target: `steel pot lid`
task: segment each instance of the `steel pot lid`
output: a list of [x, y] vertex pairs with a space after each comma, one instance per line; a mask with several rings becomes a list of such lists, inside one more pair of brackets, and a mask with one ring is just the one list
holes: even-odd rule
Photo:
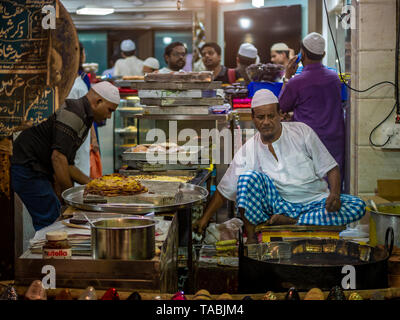
[[107, 218], [103, 219], [93, 222], [92, 228], [98, 229], [113, 230], [124, 230], [139, 229], [151, 227], [155, 226], [158, 222], [155, 220], [149, 218], [139, 217], [128, 217], [126, 218]]

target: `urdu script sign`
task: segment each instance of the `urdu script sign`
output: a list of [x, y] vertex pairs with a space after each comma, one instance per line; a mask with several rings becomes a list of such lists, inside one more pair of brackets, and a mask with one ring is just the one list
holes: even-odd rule
[[49, 86], [49, 68], [51, 41], [50, 30], [42, 28], [42, 21], [46, 14], [42, 12], [42, 8], [47, 5], [56, 7], [56, 0], [6, 0], [0, 2], [0, 136], [7, 136], [12, 133], [12, 129], [25, 121], [32, 121], [34, 125], [46, 120], [56, 109], [58, 101], [56, 89]]

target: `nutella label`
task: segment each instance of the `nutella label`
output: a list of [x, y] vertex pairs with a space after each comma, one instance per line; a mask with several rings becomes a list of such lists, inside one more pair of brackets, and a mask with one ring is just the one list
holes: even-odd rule
[[43, 258], [46, 259], [54, 258], [57, 259], [70, 259], [72, 255], [72, 250], [70, 249], [43, 249]]

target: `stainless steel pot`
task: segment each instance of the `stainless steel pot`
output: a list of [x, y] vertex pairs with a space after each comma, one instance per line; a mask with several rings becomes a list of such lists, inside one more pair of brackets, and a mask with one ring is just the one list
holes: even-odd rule
[[400, 202], [395, 202], [391, 203], [386, 203], [380, 204], [376, 206], [378, 211], [371, 208], [369, 209], [370, 213], [370, 246], [376, 246], [377, 244], [384, 245], [385, 243], [385, 234], [388, 227], [392, 227], [394, 232], [394, 245], [400, 248]]
[[91, 223], [91, 235], [92, 255], [94, 259], [108, 259], [131, 260], [148, 260], [153, 258], [155, 254], [155, 227], [156, 221], [151, 219], [139, 216], [140, 217], [115, 218], [105, 219]]

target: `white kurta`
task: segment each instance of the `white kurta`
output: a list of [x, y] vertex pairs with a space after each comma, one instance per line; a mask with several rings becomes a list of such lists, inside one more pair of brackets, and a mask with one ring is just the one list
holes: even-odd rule
[[130, 56], [130, 57], [119, 59], [116, 61], [114, 71], [114, 76], [143, 76], [143, 66], [144, 62], [135, 56]]
[[278, 159], [278, 162], [265, 144], [262, 143], [259, 131], [250, 139], [243, 146], [236, 154], [230, 166], [217, 187], [220, 193], [226, 198], [235, 201], [236, 197], [237, 182], [240, 175], [246, 171], [251, 170], [262, 172], [268, 175], [273, 181], [279, 193], [285, 201], [296, 203], [308, 203], [321, 200], [329, 195], [328, 184], [323, 178], [331, 169], [338, 165], [322, 143], [314, 131], [308, 125], [298, 122], [282, 122], [282, 133], [279, 139], [272, 144]]
[[166, 67], [162, 68], [157, 72], [162, 74], [174, 72], [172, 70]]
[[[85, 140], [78, 150], [77, 149], [76, 155], [74, 161], [76, 167], [82, 171], [85, 175], [90, 176], [90, 149], [91, 133], [90, 129], [89, 132]], [[78, 99], [86, 95], [88, 91], [88, 89], [85, 83], [79, 75], [75, 80], [74, 84], [67, 98], [68, 99]]]

